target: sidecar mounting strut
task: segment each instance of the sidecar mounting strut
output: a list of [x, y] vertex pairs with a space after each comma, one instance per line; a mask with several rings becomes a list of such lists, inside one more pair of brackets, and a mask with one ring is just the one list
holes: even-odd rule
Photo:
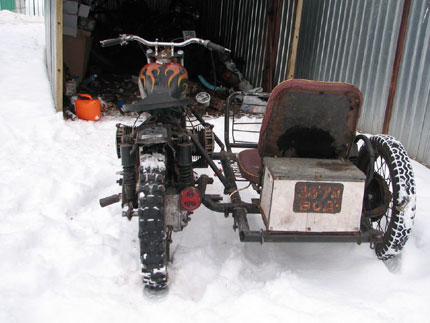
[[373, 229], [366, 231], [352, 233], [348, 232], [315, 233], [305, 232], [301, 233], [297, 232], [283, 232], [257, 231], [242, 231], [239, 233], [241, 242], [261, 242], [259, 243], [268, 242], [340, 242], [344, 243], [349, 242], [361, 244], [362, 243], [369, 242], [374, 243], [382, 239], [382, 233]]

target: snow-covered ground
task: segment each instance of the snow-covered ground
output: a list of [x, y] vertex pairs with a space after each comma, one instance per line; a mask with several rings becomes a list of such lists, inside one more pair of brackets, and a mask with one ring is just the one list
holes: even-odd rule
[[[184, 232], [174, 235], [174, 261], [170, 267], [170, 289], [166, 293], [152, 294], [142, 290], [139, 269], [136, 219], [130, 222], [120, 217], [120, 205], [100, 209], [97, 199], [118, 192], [115, 172], [121, 168], [115, 154], [115, 119], [105, 117], [100, 122], [64, 121], [60, 113], [55, 113], [44, 61], [44, 27], [40, 20], [0, 11], [0, 158], [0, 322], [169, 322], [367, 322], [430, 322], [430, 229], [430, 170], [414, 161], [418, 196], [416, 222], [412, 236], [399, 260], [389, 264], [378, 261], [368, 245], [342, 244], [242, 244], [232, 229], [232, 221], [203, 207], [194, 214], [191, 222]], [[221, 120], [214, 120], [217, 126], [222, 126]], [[212, 190], [221, 191], [219, 183]]]

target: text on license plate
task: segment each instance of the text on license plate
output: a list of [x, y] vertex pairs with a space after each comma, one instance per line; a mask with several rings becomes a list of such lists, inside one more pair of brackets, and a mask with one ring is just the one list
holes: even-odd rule
[[297, 213], [340, 213], [341, 211], [343, 191], [344, 185], [340, 183], [325, 183], [303, 182], [297, 182], [295, 186], [295, 191], [293, 207], [293, 211]]

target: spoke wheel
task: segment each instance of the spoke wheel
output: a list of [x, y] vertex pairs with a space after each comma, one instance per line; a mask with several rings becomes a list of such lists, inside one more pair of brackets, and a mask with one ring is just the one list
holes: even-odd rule
[[165, 174], [166, 170], [165, 157], [163, 154], [155, 153], [142, 153], [140, 157], [139, 178], [137, 191], [138, 195], [139, 233], [140, 247], [140, 257], [142, 268], [143, 284], [150, 289], [163, 289], [167, 287], [168, 275], [167, 271], [169, 240], [169, 235], [165, 223], [164, 199], [165, 189]]
[[[375, 251], [379, 259], [384, 260], [391, 258], [399, 254], [410, 236], [414, 220], [416, 206], [415, 183], [412, 167], [408, 156], [402, 144], [392, 137], [387, 135], [379, 135], [369, 138], [375, 153], [374, 170], [373, 179], [366, 188], [364, 196], [363, 209], [363, 219], [365, 224], [382, 233], [382, 239], [375, 243]], [[369, 153], [365, 145], [360, 150], [358, 160], [358, 165], [361, 170], [367, 174], [369, 166]]]

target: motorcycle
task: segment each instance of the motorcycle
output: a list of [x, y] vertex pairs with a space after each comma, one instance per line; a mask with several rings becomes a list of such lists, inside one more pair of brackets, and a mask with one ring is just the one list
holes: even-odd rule
[[[130, 219], [135, 216], [139, 218], [140, 259], [142, 266], [143, 283], [154, 290], [167, 288], [168, 276], [169, 245], [172, 241], [172, 232], [183, 231], [193, 212], [202, 204], [211, 210], [232, 216], [241, 242], [369, 242], [380, 260], [387, 260], [399, 254], [410, 236], [415, 215], [416, 203], [414, 175], [409, 158], [402, 144], [389, 135], [378, 135], [370, 137], [355, 134], [363, 100], [360, 91], [351, 84], [292, 79], [282, 82], [270, 93], [233, 92], [226, 101], [224, 143], [213, 131], [213, 127], [189, 106], [193, 100], [186, 98], [187, 73], [183, 65], [183, 51], [174, 49], [196, 43], [222, 53], [230, 51], [205, 39], [193, 38], [180, 43], [168, 42], [151, 42], [134, 35], [120, 35], [120, 37], [102, 41], [102, 46], [124, 45], [133, 40], [150, 47], [146, 52], [148, 62], [140, 71], [138, 84], [142, 100], [124, 107], [124, 111], [148, 112], [151, 116], [137, 126], [117, 125], [117, 154], [122, 164], [121, 193], [99, 200], [102, 207], [121, 201], [124, 210], [122, 215]], [[239, 98], [247, 102], [261, 102], [268, 98], [257, 143], [236, 139], [235, 131], [244, 132], [232, 112], [232, 102]], [[224, 202], [222, 195], [206, 194], [206, 187], [215, 180], [207, 175], [194, 176], [194, 168], [212, 168], [231, 202]], [[248, 181], [261, 197], [247, 202], [242, 200], [237, 184], [241, 180]], [[247, 214], [261, 214], [265, 229], [251, 230], [247, 220]], [[191, 115], [199, 124], [187, 123]], [[218, 168], [215, 159], [222, 163], [222, 172]], [[215, 141], [221, 149], [214, 152]], [[240, 153], [232, 152], [235, 148], [241, 149]]]
[[[121, 160], [123, 171], [119, 183], [122, 187], [122, 193], [99, 200], [103, 207], [120, 201], [125, 209], [122, 215], [130, 219], [134, 216], [139, 217], [140, 257], [142, 265], [143, 282], [146, 286], [156, 289], [166, 288], [168, 279], [167, 268], [172, 231], [180, 231], [187, 225], [190, 214], [200, 206], [203, 196], [196, 186], [193, 169], [199, 167], [207, 167], [209, 161], [214, 167], [213, 161], [208, 158], [213, 152], [215, 139], [222, 145], [221, 141], [214, 135], [211, 125], [207, 123], [196, 113], [186, 106], [194, 102], [186, 96], [188, 74], [184, 67], [184, 51], [174, 49], [193, 44], [198, 44], [219, 52], [230, 52], [226, 48], [203, 39], [192, 38], [182, 42], [151, 42], [134, 35], [121, 35], [117, 38], [101, 41], [102, 47], [118, 45], [124, 46], [133, 40], [148, 47], [146, 51], [147, 63], [140, 72], [138, 83], [141, 100], [135, 103], [124, 106], [124, 112], [150, 113], [151, 117], [137, 126], [117, 125], [116, 139], [117, 155]], [[187, 127], [186, 118], [193, 114], [200, 124]]]

